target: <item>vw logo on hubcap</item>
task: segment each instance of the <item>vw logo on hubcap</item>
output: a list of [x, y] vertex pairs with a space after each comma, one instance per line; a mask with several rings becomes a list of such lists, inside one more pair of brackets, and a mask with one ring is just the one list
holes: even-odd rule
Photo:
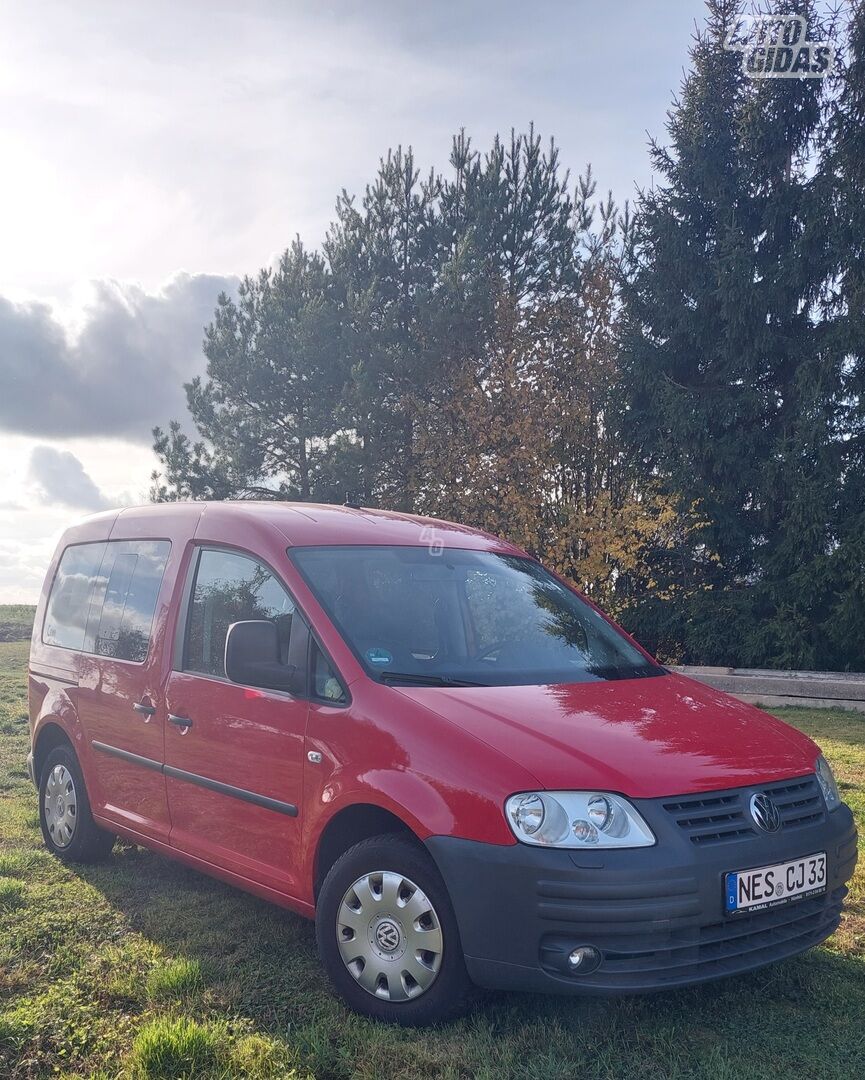
[[376, 940], [380, 949], [385, 952], [393, 952], [398, 948], [401, 938], [400, 932], [397, 926], [389, 920], [383, 920], [378, 926], [376, 930]]
[[755, 823], [763, 830], [767, 832], [777, 832], [781, 825], [780, 814], [775, 804], [767, 794], [760, 792], [751, 797], [749, 806], [751, 815]]

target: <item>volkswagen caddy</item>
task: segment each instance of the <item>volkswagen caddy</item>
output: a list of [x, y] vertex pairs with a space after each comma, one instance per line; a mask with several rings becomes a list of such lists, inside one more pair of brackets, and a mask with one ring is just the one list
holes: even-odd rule
[[69, 529], [58, 544], [37, 610], [29, 665], [30, 774], [37, 786], [44, 843], [63, 860], [92, 860], [109, 852], [117, 835], [314, 919], [321, 959], [333, 985], [352, 1008], [380, 1019], [417, 1025], [450, 1017], [467, 1008], [475, 986], [579, 994], [629, 993], [678, 987], [742, 974], [820, 943], [836, 929], [856, 857], [856, 830], [827, 763], [812, 740], [764, 712], [667, 670], [564, 581], [510, 543], [460, 525], [383, 511], [308, 504], [236, 502], [156, 505], [98, 514]]

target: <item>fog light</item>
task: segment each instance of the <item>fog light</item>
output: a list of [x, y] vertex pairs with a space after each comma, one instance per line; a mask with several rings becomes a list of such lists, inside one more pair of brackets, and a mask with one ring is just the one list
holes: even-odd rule
[[568, 966], [571, 974], [584, 974], [589, 973], [597, 969], [601, 962], [602, 956], [599, 950], [591, 946], [583, 946], [573, 949], [568, 955]]

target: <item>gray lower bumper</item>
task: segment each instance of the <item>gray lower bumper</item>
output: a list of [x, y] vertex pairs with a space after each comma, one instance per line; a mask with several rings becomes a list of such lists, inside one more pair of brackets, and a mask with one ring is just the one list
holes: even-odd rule
[[[599, 994], [647, 992], [691, 984], [748, 971], [802, 952], [826, 939], [837, 928], [848, 881], [856, 865], [856, 831], [849, 808], [842, 806], [817, 824], [706, 847], [696, 847], [676, 826], [664, 828], [659, 820], [650, 821], [659, 840], [655, 847], [617, 851], [548, 851], [521, 844], [502, 846], [434, 836], [425, 842], [443, 875], [455, 908], [468, 969], [475, 983], [492, 988]], [[827, 852], [827, 884], [825, 893], [752, 914], [729, 918], [724, 911], [725, 873], [777, 863], [820, 851]], [[567, 954], [578, 945], [594, 945], [605, 957], [598, 970], [577, 977], [568, 972]], [[649, 820], [644, 802], [637, 804]]]

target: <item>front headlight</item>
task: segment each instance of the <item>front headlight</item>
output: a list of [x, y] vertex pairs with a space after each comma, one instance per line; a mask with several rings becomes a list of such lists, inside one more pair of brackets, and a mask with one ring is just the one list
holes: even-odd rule
[[841, 804], [840, 794], [831, 768], [822, 754], [817, 759], [815, 768], [816, 776], [824, 797], [827, 807], [830, 811], [838, 808]]
[[543, 792], [517, 793], [506, 800], [505, 811], [509, 824], [518, 840], [537, 846], [577, 849], [582, 848], [625, 848], [649, 846], [655, 844], [655, 836], [631, 803], [618, 795], [599, 792]]

